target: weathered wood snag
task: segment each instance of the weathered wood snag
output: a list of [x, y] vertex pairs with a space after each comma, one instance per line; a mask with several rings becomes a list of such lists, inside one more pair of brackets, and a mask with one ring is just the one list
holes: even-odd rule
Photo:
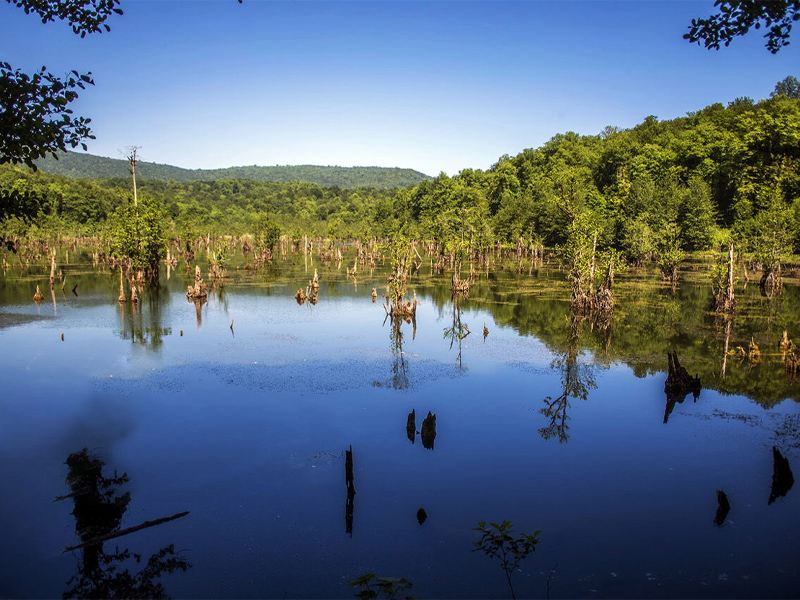
[[196, 265], [195, 270], [195, 279], [194, 286], [187, 286], [187, 298], [194, 300], [202, 300], [207, 298], [207, 286], [202, 280], [201, 271], [199, 265]]
[[751, 341], [749, 345], [748, 358], [752, 363], [756, 363], [760, 362], [761, 355], [760, 350], [758, 346], [754, 341], [754, 337], [751, 337]]
[[699, 377], [693, 377], [680, 364], [676, 353], [668, 353], [668, 375], [665, 385], [665, 391], [667, 398], [667, 403], [663, 422], [666, 424], [670, 415], [673, 410], [676, 403], [682, 403], [689, 393], [693, 394], [695, 402], [701, 391], [701, 385]]
[[778, 347], [781, 352], [786, 352], [789, 348], [790, 340], [789, 342], [788, 333], [785, 329], [784, 331]]
[[728, 260], [727, 275], [723, 283], [714, 285], [714, 308], [715, 312], [726, 313], [731, 313], [735, 311], [736, 303], [734, 289], [734, 244], [730, 241], [728, 251]]
[[424, 448], [434, 450], [434, 442], [436, 435], [436, 415], [429, 411], [428, 414], [423, 421], [421, 431], [421, 437]]
[[375, 303], [378, 296], [376, 289], [377, 288], [373, 288], [371, 294], [372, 302]]
[[793, 474], [790, 467], [788, 459], [783, 456], [777, 448], [773, 446], [773, 474], [771, 492], [769, 497], [768, 504], [772, 504], [777, 498], [785, 496], [793, 486], [794, 482]]
[[33, 300], [38, 304], [42, 302], [44, 297], [40, 290], [39, 286], [37, 284], [35, 293], [33, 297]]
[[484, 321], [483, 332], [483, 338], [485, 342], [486, 337], [488, 336], [489, 332], [488, 327], [487, 329], [486, 325]]
[[301, 288], [296, 292], [295, 297], [296, 302], [297, 301], [298, 305], [300, 305], [304, 304], [306, 299], [306, 295], [305, 291]]
[[120, 292], [118, 298], [118, 302], [123, 303], [127, 301], [124, 290], [124, 288], [122, 266], [120, 264]]

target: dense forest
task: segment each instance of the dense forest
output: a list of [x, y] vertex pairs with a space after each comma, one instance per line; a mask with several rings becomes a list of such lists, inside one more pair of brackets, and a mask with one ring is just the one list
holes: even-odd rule
[[[137, 161], [137, 173], [140, 178], [167, 182], [172, 180], [179, 183], [239, 179], [266, 182], [281, 182], [302, 181], [315, 183], [321, 186], [349, 188], [355, 187], [392, 188], [414, 185], [430, 177], [415, 170], [402, 168], [321, 166], [308, 165], [288, 166], [246, 166], [212, 169], [189, 169], [143, 161]], [[73, 179], [93, 179], [127, 177], [129, 173], [127, 160], [102, 157], [89, 154], [68, 152], [58, 154], [56, 158], [50, 155], [35, 162], [36, 166], [43, 171], [64, 176]]]
[[[150, 180], [146, 168], [137, 169], [139, 194], [159, 202], [170, 217], [174, 233], [191, 229], [200, 233], [239, 234], [249, 232], [259, 215], [268, 214], [280, 224], [284, 233], [304, 232], [337, 237], [384, 238], [400, 233], [411, 238], [433, 240], [445, 246], [455, 240], [475, 246], [492, 243], [557, 246], [566, 242], [576, 213], [598, 232], [597, 246], [621, 252], [629, 262], [714, 247], [732, 238], [743, 251], [783, 253], [800, 251], [800, 96], [792, 78], [778, 84], [770, 97], [760, 101], [740, 97], [726, 104], [714, 104], [680, 118], [661, 121], [652, 115], [631, 129], [607, 128], [598, 135], [559, 134], [540, 147], [502, 158], [487, 171], [466, 169], [451, 177], [443, 174], [412, 186], [393, 189], [326, 187], [307, 182], [261, 182], [248, 179], [184, 182]], [[130, 177], [75, 180], [18, 167], [4, 166], [0, 170], [0, 188], [40, 204], [39, 228], [94, 232], [105, 228], [106, 221], [131, 195]], [[5, 222], [6, 234], [23, 235], [27, 226], [12, 219]]]

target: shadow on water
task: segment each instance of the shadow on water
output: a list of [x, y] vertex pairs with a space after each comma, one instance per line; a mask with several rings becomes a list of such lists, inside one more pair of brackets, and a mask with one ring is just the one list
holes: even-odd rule
[[159, 578], [165, 573], [188, 570], [192, 565], [175, 554], [174, 545], [166, 546], [148, 558], [144, 567], [134, 574], [127, 568], [132, 563], [140, 564], [142, 556], [116, 546], [113, 552], [105, 552], [104, 542], [186, 516], [188, 511], [121, 529], [121, 522], [131, 500], [130, 492], [120, 492], [120, 488], [130, 480], [126, 473], [109, 477], [103, 474], [104, 463], [85, 448], [79, 452], [70, 454], [66, 461], [68, 472], [66, 481], [71, 491], [68, 495], [57, 497], [56, 501], [72, 499], [74, 507], [72, 513], [75, 519], [75, 529], [81, 543], [67, 548], [65, 552], [80, 551], [81, 557], [76, 574], [69, 579], [63, 598], [169, 598]]

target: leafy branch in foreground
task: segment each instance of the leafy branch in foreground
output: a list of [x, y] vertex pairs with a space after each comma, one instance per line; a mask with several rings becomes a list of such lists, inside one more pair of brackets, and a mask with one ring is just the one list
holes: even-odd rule
[[790, 43], [789, 38], [794, 21], [800, 20], [800, 0], [718, 0], [714, 3], [720, 12], [703, 19], [693, 19], [689, 31], [684, 36], [689, 42], [701, 44], [710, 49], [720, 50], [720, 44], [728, 46], [734, 38], [748, 33], [751, 28], [760, 29], [763, 25], [767, 31], [763, 37], [767, 40], [766, 47], [773, 55]]
[[80, 144], [85, 151], [84, 139], [94, 139], [89, 128], [90, 119], [82, 117], [72, 117], [72, 110], [67, 106], [79, 96], [76, 89], [85, 89], [86, 85], [94, 85], [91, 74], [83, 74], [73, 71], [62, 80], [46, 71], [45, 66], [31, 76], [5, 62], [0, 62], [0, 163], [23, 163], [36, 170], [35, 161], [49, 153], [64, 152], [68, 146], [75, 148]]
[[511, 592], [512, 598], [516, 599], [516, 597], [511, 578], [511, 573], [518, 568], [521, 561], [534, 551], [539, 539], [540, 529], [531, 535], [523, 534], [518, 538], [513, 537], [513, 523], [504, 520], [502, 524], [492, 523], [487, 527], [485, 522], [481, 521], [473, 530], [481, 532], [481, 538], [474, 543], [475, 547], [472, 552], [482, 551], [491, 558], [499, 558]]

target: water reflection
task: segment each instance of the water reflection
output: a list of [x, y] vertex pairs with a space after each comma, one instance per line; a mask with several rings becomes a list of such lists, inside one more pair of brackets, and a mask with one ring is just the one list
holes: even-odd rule
[[351, 538], [353, 534], [354, 500], [356, 492], [354, 486], [353, 457], [352, 445], [345, 452], [345, 474], [347, 491], [345, 516], [346, 532]]
[[676, 403], [682, 403], [690, 392], [692, 394], [695, 402], [700, 395], [701, 385], [699, 377], [691, 376], [684, 367], [680, 365], [677, 353], [673, 352], [668, 354], [668, 376], [665, 382], [665, 391], [667, 399], [663, 423], [667, 423]]
[[162, 326], [162, 317], [165, 305], [169, 302], [170, 297], [168, 291], [158, 284], [154, 283], [141, 288], [142, 295], [139, 302], [119, 302], [121, 328], [119, 334], [122, 339], [130, 340], [144, 347], [154, 350], [159, 349], [163, 343], [163, 338], [172, 334], [172, 328]]
[[[384, 320], [384, 326], [388, 321], [390, 325], [389, 336], [393, 359], [391, 368], [392, 374], [391, 380], [386, 384], [394, 389], [401, 390], [408, 389], [410, 383], [408, 370], [409, 366], [405, 358], [403, 347], [404, 334], [402, 330], [403, 322], [413, 324], [412, 337], [412, 341], [416, 336], [416, 319], [415, 315], [405, 318], [399, 315], [390, 315], [388, 312]], [[380, 387], [383, 383], [376, 381], [373, 385]]]
[[788, 459], [782, 455], [778, 448], [773, 446], [773, 473], [771, 490], [768, 502], [771, 506], [778, 498], [786, 496], [793, 486], [794, 482], [793, 474], [790, 467]]
[[570, 405], [570, 399], [587, 400], [589, 391], [596, 388], [594, 368], [591, 364], [581, 363], [579, 359], [581, 330], [585, 317], [579, 315], [571, 314], [569, 320], [567, 343], [566, 350], [557, 354], [552, 364], [553, 368], [562, 370], [562, 393], [556, 398], [549, 396], [544, 399], [545, 407], [539, 412], [549, 419], [548, 424], [537, 431], [546, 440], [556, 437], [561, 444], [569, 440], [568, 410]]
[[461, 311], [460, 302], [461, 294], [454, 292], [452, 298], [452, 323], [450, 327], [444, 328], [444, 339], [450, 339], [450, 350], [457, 341], [458, 347], [458, 352], [456, 361], [461, 369], [463, 369], [462, 360], [462, 342], [471, 332], [465, 323], [461, 322]]
[[730, 506], [729, 501], [725, 492], [721, 490], [717, 491], [718, 506], [714, 520], [714, 524], [721, 527], [724, 524], [731, 507]]
[[116, 546], [113, 552], [105, 552], [104, 542], [188, 515], [188, 511], [120, 530], [121, 522], [131, 500], [131, 492], [120, 493], [119, 488], [130, 481], [126, 473], [107, 478], [103, 473], [104, 463], [85, 448], [79, 452], [70, 454], [65, 463], [68, 467], [66, 482], [72, 492], [55, 500], [72, 499], [74, 507], [72, 513], [75, 518], [75, 529], [81, 543], [64, 550], [69, 551], [79, 550], [82, 556], [76, 572], [69, 580], [63, 598], [167, 598], [166, 590], [158, 580], [162, 574], [188, 570], [191, 564], [175, 554], [174, 545], [164, 547], [148, 559], [145, 567], [133, 574], [126, 565], [132, 558], [138, 565], [142, 556]]

